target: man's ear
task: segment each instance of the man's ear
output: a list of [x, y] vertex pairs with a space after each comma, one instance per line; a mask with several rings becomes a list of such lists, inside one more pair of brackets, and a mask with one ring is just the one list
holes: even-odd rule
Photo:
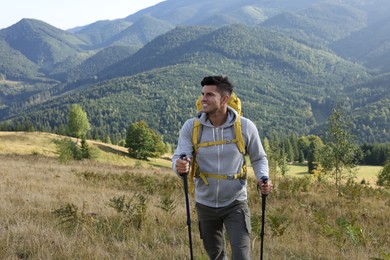
[[228, 104], [230, 97], [231, 96], [225, 95], [223, 98], [223, 104]]

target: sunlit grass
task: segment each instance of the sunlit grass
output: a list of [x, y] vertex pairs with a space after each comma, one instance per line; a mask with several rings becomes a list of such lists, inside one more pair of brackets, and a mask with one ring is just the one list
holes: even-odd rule
[[[367, 185], [368, 184], [375, 185], [379, 171], [384, 168], [381, 166], [370, 166], [365, 165], [361, 166], [358, 166], [355, 168], [356, 172], [356, 182], [360, 183], [363, 179], [365, 180]], [[288, 166], [288, 169], [287, 176], [298, 177], [306, 176], [311, 175], [308, 173], [308, 169], [307, 164], [303, 163], [301, 164], [293, 164]]]
[[56, 156], [56, 147], [52, 140], [59, 138], [57, 135], [48, 133], [36, 133], [14, 132], [6, 132], [0, 131], [0, 154], [8, 154], [12, 153], [19, 154], [41, 154], [47, 156]]
[[[52, 157], [57, 157], [56, 145], [54, 141], [65, 137], [54, 134], [41, 132], [8, 132], [0, 131], [0, 154], [5, 154], [42, 155]], [[151, 158], [150, 161], [144, 161], [131, 158], [127, 155], [127, 148], [115, 145], [107, 144], [91, 140], [87, 140], [89, 145], [94, 145], [99, 151], [96, 161], [109, 164], [134, 167], [149, 167], [154, 165], [160, 167], [165, 167], [170, 168], [171, 164], [169, 160], [158, 158]], [[75, 142], [76, 139], [72, 138]]]

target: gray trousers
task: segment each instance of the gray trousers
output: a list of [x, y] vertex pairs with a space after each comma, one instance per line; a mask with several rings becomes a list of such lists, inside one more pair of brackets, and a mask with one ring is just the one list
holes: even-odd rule
[[247, 202], [241, 201], [235, 201], [227, 207], [219, 208], [213, 208], [197, 203], [196, 206], [199, 224], [200, 234], [205, 249], [210, 259], [215, 260], [227, 260], [228, 258], [225, 245], [224, 232], [224, 227], [225, 227], [231, 246], [233, 260], [245, 260], [250, 259], [250, 235], [251, 229], [250, 218], [250, 214]]

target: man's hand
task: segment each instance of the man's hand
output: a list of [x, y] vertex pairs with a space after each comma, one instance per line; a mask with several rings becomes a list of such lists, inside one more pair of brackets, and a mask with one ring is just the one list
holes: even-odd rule
[[258, 185], [259, 192], [263, 195], [268, 195], [272, 191], [273, 187], [272, 181], [271, 180], [267, 180], [266, 183], [263, 179], [259, 180]]
[[191, 159], [187, 157], [184, 158], [186, 159], [180, 159], [180, 158], [176, 160], [176, 168], [177, 172], [181, 175], [187, 174], [189, 172]]

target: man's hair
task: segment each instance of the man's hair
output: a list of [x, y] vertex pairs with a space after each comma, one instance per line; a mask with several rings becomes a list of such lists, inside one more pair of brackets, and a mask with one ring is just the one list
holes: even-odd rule
[[233, 91], [233, 87], [232, 83], [228, 80], [228, 77], [218, 76], [207, 76], [206, 78], [205, 76], [201, 82], [201, 85], [202, 87], [206, 85], [216, 85], [218, 90], [221, 94], [222, 95], [227, 92], [229, 96], [231, 95]]

